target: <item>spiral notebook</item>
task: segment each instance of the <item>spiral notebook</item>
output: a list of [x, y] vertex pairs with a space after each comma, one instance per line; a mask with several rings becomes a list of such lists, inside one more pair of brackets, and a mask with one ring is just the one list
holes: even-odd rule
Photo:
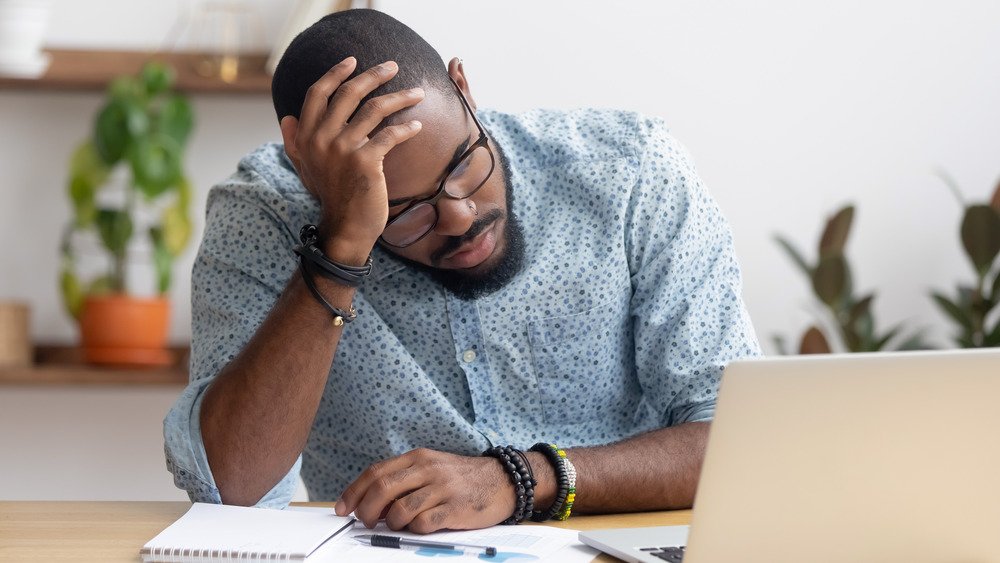
[[147, 543], [139, 552], [144, 562], [193, 562], [228, 561], [252, 562], [265, 561], [303, 561], [319, 547], [329, 540], [352, 528], [355, 518], [337, 516], [331, 511], [309, 511], [279, 510], [200, 503], [194, 503], [187, 513]]

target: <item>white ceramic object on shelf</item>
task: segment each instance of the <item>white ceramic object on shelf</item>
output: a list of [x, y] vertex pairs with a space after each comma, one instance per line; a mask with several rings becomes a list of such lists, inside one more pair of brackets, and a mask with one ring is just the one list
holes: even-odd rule
[[44, 73], [49, 64], [49, 56], [41, 51], [51, 10], [51, 0], [0, 0], [0, 74], [7, 76], [24, 77], [37, 77]]

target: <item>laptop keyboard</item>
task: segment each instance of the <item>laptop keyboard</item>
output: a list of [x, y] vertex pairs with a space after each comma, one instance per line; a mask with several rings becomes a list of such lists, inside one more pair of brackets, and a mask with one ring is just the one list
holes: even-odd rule
[[640, 548], [640, 550], [670, 563], [681, 563], [683, 558], [685, 548], [684, 546], [678, 547], [675, 546], [671, 547], [656, 547]]

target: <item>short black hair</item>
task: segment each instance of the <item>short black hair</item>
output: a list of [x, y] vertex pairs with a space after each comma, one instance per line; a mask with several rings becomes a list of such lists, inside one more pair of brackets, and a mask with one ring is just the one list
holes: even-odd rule
[[354, 56], [358, 61], [353, 77], [376, 65], [389, 60], [397, 61], [399, 68], [397, 75], [364, 98], [361, 103], [374, 96], [415, 87], [435, 87], [445, 92], [452, 88], [444, 62], [438, 52], [412, 29], [388, 15], [372, 9], [354, 9], [331, 13], [304, 30], [291, 42], [279, 61], [272, 79], [271, 92], [278, 121], [289, 114], [299, 119], [307, 90], [333, 66], [349, 56]]

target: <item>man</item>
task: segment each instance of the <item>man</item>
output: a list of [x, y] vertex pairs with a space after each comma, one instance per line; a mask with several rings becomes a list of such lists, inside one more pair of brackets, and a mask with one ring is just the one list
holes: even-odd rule
[[[164, 422], [168, 467], [193, 500], [279, 507], [289, 502], [300, 470], [312, 500], [337, 500], [337, 514], [355, 513], [369, 527], [383, 517], [391, 528], [422, 532], [490, 526], [517, 515], [526, 498], [507, 465], [479, 454], [492, 446], [556, 443], [576, 469], [574, 513], [683, 508], [691, 505], [722, 368], [730, 360], [760, 353], [740, 296], [740, 278], [729, 228], [698, 178], [687, 154], [658, 121], [616, 111], [540, 111], [519, 115], [477, 110], [461, 60], [443, 65], [437, 52], [407, 26], [377, 11], [355, 10], [329, 15], [293, 40], [275, 72], [272, 91], [284, 144], [263, 146], [243, 159], [237, 173], [209, 193], [206, 232], [194, 267], [191, 382]], [[523, 456], [533, 474], [535, 510], [566, 510], [566, 465], [553, 462], [540, 449]], [[307, 224], [318, 225], [313, 237], [298, 235]], [[321, 255], [294, 247], [313, 241]], [[364, 276], [369, 255], [375, 268]]]

